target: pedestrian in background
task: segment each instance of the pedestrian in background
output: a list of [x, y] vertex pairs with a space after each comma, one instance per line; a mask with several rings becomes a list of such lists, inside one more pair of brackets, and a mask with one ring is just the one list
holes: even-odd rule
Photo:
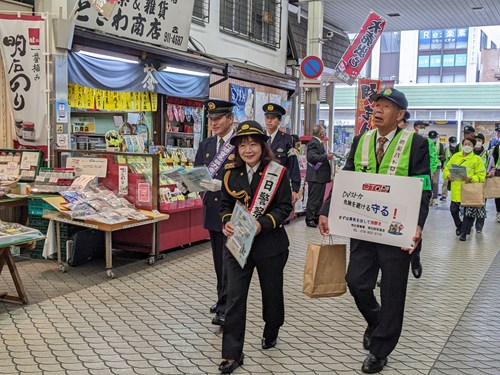
[[[435, 144], [431, 139], [427, 138], [428, 139], [429, 153], [430, 164], [431, 176], [432, 181], [436, 180], [435, 179], [435, 175], [437, 171], [439, 163], [438, 156], [436, 150]], [[423, 121], [418, 120], [414, 122], [414, 131], [418, 134], [424, 137], [426, 136], [425, 128], [430, 125]], [[433, 193], [430, 203], [431, 206], [436, 206], [437, 202], [436, 198]]]
[[331, 167], [330, 162], [333, 158], [333, 153], [328, 152], [323, 142], [326, 136], [326, 130], [322, 125], [313, 126], [313, 137], [308, 143], [306, 157], [307, 161], [306, 180], [308, 187], [308, 196], [306, 208], [306, 225], [309, 227], [316, 227], [318, 223], [319, 212], [323, 203], [327, 183], [331, 181]]
[[[230, 141], [235, 147], [235, 164], [225, 174], [222, 195], [221, 214], [224, 234], [228, 237], [234, 236], [234, 228], [231, 218], [235, 205], [239, 202], [247, 208], [255, 220], [257, 231], [245, 266], [242, 268], [232, 254], [228, 252], [227, 266], [228, 274], [228, 299], [222, 346], [222, 361], [218, 369], [223, 373], [231, 373], [244, 362], [243, 350], [246, 322], [247, 297], [254, 269], [257, 268], [262, 296], [262, 312], [265, 323], [262, 341], [262, 349], [271, 349], [276, 345], [280, 327], [284, 324], [283, 272], [288, 256], [289, 240], [283, 224], [292, 210], [291, 193], [288, 174], [285, 168], [275, 161], [272, 151], [267, 143], [268, 137], [256, 121], [245, 121], [238, 125], [236, 136]], [[274, 189], [270, 193], [267, 189]]]
[[439, 136], [437, 132], [433, 130], [428, 133], [428, 139], [432, 142], [431, 144], [434, 148], [436, 153], [438, 164], [435, 172], [432, 178], [432, 193], [431, 204], [437, 205], [437, 200], [439, 193], [439, 184], [441, 175], [441, 171], [444, 166], [444, 162], [446, 158], [445, 150], [444, 147], [439, 140]]
[[[457, 141], [456, 137], [452, 136], [448, 138], [448, 145], [445, 149], [445, 160], [443, 164], [443, 169], [453, 154], [454, 154], [457, 147]], [[440, 201], [445, 201], [447, 200], [448, 192], [451, 188], [451, 185], [449, 180], [443, 178], [442, 193]]]
[[[488, 177], [499, 176], [500, 176], [500, 143], [499, 143], [492, 149], [491, 156], [488, 168]], [[500, 198], [495, 198], [496, 214], [496, 219], [499, 224], [500, 222]]]
[[[485, 180], [486, 172], [483, 162], [480, 157], [474, 154], [473, 150], [476, 143], [475, 138], [464, 138], [461, 143], [462, 147], [462, 151], [455, 153], [449, 160], [444, 169], [443, 178], [451, 181], [451, 198], [450, 211], [456, 227], [456, 234], [461, 241], [466, 241], [466, 237], [470, 232], [471, 227], [474, 220], [473, 216], [477, 210], [471, 210], [471, 207], [465, 207], [463, 222], [460, 218], [461, 194], [461, 186], [465, 183], [479, 183]], [[450, 168], [454, 165], [462, 166], [466, 167], [467, 176], [461, 180], [454, 178], [450, 172]]]

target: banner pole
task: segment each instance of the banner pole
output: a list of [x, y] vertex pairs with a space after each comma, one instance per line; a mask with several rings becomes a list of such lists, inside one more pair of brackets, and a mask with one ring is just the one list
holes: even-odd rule
[[46, 80], [46, 88], [45, 90], [46, 94], [47, 118], [46, 122], [47, 138], [47, 166], [51, 167], [52, 163], [51, 152], [51, 126], [50, 120], [51, 116], [50, 105], [50, 76], [48, 71], [50, 64], [50, 47], [50, 40], [49, 21], [48, 23], [49, 17], [47, 13], [43, 13], [42, 18], [44, 18], [45, 26], [45, 58], [46, 64], [45, 68]]

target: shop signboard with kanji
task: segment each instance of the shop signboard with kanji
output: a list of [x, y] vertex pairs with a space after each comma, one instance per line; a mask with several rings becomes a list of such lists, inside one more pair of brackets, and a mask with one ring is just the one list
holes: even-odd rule
[[328, 220], [331, 234], [343, 236], [372, 242], [407, 248], [411, 247], [416, 230], [418, 221], [423, 182], [420, 178], [348, 171], [340, 171], [335, 177]]
[[380, 91], [381, 84], [381, 80], [365, 79], [359, 79], [358, 83], [356, 113], [356, 120], [355, 135], [362, 133], [372, 128], [371, 123], [371, 118], [373, 113], [373, 109], [374, 103], [369, 99], [372, 95]]
[[364, 65], [370, 56], [372, 50], [378, 39], [381, 35], [386, 25], [386, 21], [374, 12], [371, 12], [367, 18], [360, 31], [354, 40], [350, 45], [336, 67], [333, 75], [351, 86], [360, 73]]
[[76, 17], [76, 25], [93, 30], [97, 30], [121, 37], [135, 40], [150, 44], [158, 45], [184, 51], [187, 49], [189, 35], [194, 4], [194, 0], [118, 0], [111, 14], [108, 19], [97, 11], [88, 0], [72, 0], [75, 5]]

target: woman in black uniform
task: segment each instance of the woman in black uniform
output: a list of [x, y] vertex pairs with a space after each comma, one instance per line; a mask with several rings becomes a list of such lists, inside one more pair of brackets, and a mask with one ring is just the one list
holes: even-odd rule
[[245, 332], [247, 296], [254, 268], [257, 268], [262, 294], [263, 316], [265, 323], [262, 341], [262, 349], [270, 349], [276, 345], [279, 330], [284, 321], [283, 271], [288, 255], [289, 240], [282, 223], [286, 220], [292, 209], [292, 197], [288, 174], [285, 168], [275, 161], [271, 150], [266, 142], [268, 137], [256, 121], [245, 121], [238, 126], [236, 135], [230, 140], [235, 147], [235, 164], [229, 167], [223, 179], [221, 213], [223, 224], [223, 232], [228, 238], [234, 234], [234, 227], [230, 217], [238, 200], [248, 209], [256, 222], [257, 232], [244, 268], [242, 268], [231, 253], [228, 257], [228, 292], [225, 323], [223, 333], [222, 355], [224, 359], [218, 369], [223, 373], [231, 373], [239, 366], [243, 364], [243, 348]]

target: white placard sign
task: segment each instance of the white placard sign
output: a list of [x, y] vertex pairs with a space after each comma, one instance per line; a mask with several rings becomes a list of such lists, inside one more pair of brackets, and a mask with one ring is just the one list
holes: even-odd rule
[[101, 177], [106, 177], [107, 171], [107, 159], [103, 158], [97, 158], [75, 157], [68, 157], [66, 167], [75, 169], [75, 176], [87, 175]]
[[420, 178], [407, 177], [379, 174], [348, 171], [340, 171], [335, 177], [329, 214], [329, 229], [332, 234], [400, 247], [410, 247], [417, 227], [423, 183]]
[[135, 0], [131, 1], [119, 1], [114, 8], [108, 20], [102, 16], [91, 5], [89, 1], [83, 0], [73, 0], [71, 4], [76, 4], [76, 25], [90, 29], [97, 30], [122, 37], [140, 41], [145, 43], [158, 45], [184, 51], [187, 50], [189, 36], [194, 4], [194, 0], [168, 1]]

